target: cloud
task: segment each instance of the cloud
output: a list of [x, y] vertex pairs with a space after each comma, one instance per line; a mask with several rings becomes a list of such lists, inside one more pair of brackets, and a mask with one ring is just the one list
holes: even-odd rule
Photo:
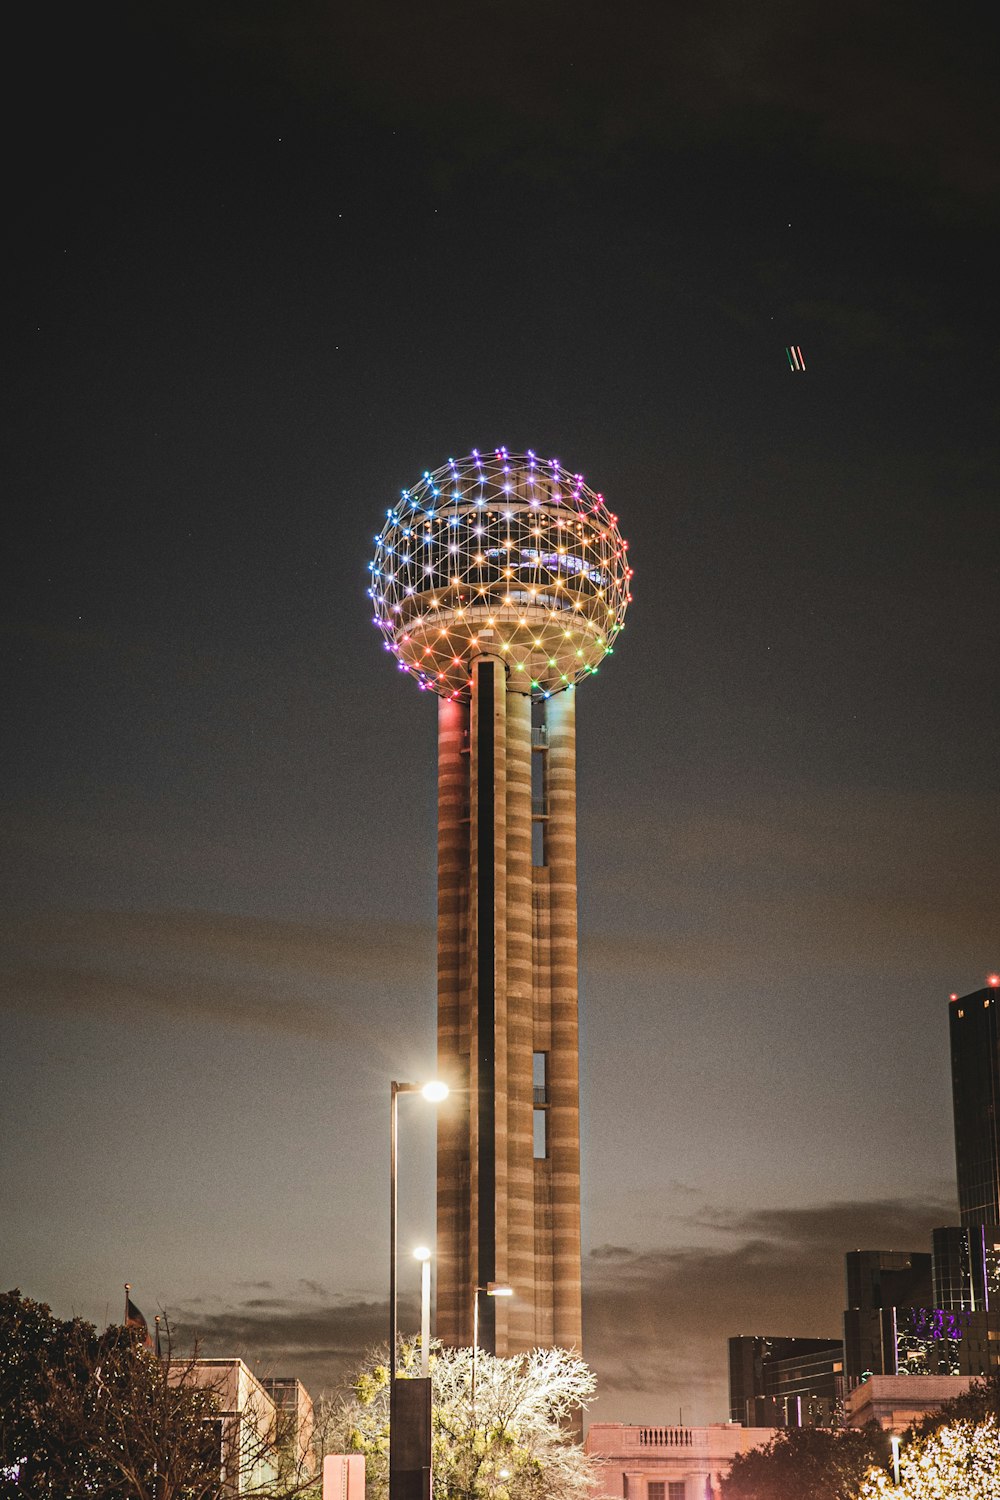
[[[932, 1227], [956, 1220], [955, 1202], [930, 1195], [924, 1198], [879, 1201], [833, 1201], [793, 1209], [763, 1209], [737, 1215], [720, 1207], [702, 1209], [687, 1222], [711, 1231], [711, 1243], [647, 1250], [614, 1243], [594, 1248], [584, 1261], [584, 1354], [597, 1373], [599, 1399], [590, 1416], [595, 1420], [672, 1420], [679, 1406], [690, 1423], [727, 1419], [727, 1339], [735, 1334], [842, 1337], [844, 1251], [858, 1247], [926, 1249]], [[206, 1309], [187, 1297], [168, 1313], [176, 1347], [218, 1357], [241, 1356], [259, 1373], [299, 1376], [313, 1395], [342, 1387], [373, 1348], [386, 1344], [387, 1306], [381, 1298], [328, 1295], [315, 1283], [301, 1278], [286, 1291]], [[400, 1325], [414, 1327], [419, 1314], [415, 1298], [400, 1300]]]
[[[604, 907], [619, 924], [617, 932], [584, 933], [580, 961], [593, 972], [673, 972], [711, 978], [733, 973], [762, 978], [816, 972], [817, 963], [876, 965], [884, 971], [908, 962], [936, 967], [946, 954], [990, 952], [996, 923], [991, 898], [998, 876], [996, 851], [980, 838], [993, 814], [985, 799], [971, 796], [860, 789], [761, 790], [740, 792], [723, 808], [677, 807], [647, 810], [641, 849], [631, 850], [629, 867], [605, 863], [590, 880], [610, 892]], [[658, 913], [649, 912], [650, 893], [655, 895]], [[600, 821], [591, 836], [601, 838]]]
[[[204, 1357], [242, 1357], [260, 1375], [291, 1375], [303, 1380], [314, 1399], [322, 1392], [341, 1389], [359, 1368], [370, 1350], [387, 1343], [387, 1304], [377, 1300], [341, 1298], [307, 1300], [294, 1296], [270, 1301], [254, 1299], [209, 1312], [193, 1312], [194, 1300], [189, 1298], [168, 1314], [176, 1348], [186, 1351], [195, 1346]], [[401, 1297], [399, 1307], [401, 1324], [407, 1326], [420, 1318], [416, 1303]]]
[[303, 1037], [331, 1037], [380, 1045], [377, 1027], [358, 1020], [357, 984], [371, 978], [371, 954], [378, 950], [380, 980], [411, 979], [420, 954], [433, 952], [431, 931], [404, 924], [322, 926], [216, 913], [93, 911], [45, 914], [0, 922], [0, 944], [5, 956], [0, 972], [0, 1006], [85, 1015], [152, 1013], [189, 1021], [202, 1020]]
[[[727, 1339], [740, 1333], [841, 1338], [844, 1297], [844, 1252], [856, 1248], [928, 1249], [932, 1228], [957, 1219], [954, 1201], [929, 1197], [879, 1202], [837, 1201], [796, 1209], [765, 1209], [737, 1215], [720, 1208], [703, 1210], [689, 1221], [713, 1231], [713, 1243], [678, 1248], [641, 1250], [613, 1244], [593, 1249], [583, 1269], [585, 1353], [598, 1374], [600, 1403], [593, 1416], [601, 1420], [667, 1420], [682, 1405], [689, 1421], [725, 1420], [728, 1414]], [[719, 1244], [715, 1234], [720, 1230], [734, 1242]]]
[[721, 1210], [705, 1209], [693, 1222], [701, 1222], [735, 1235], [797, 1245], [807, 1250], [833, 1247], [840, 1251], [859, 1248], [911, 1248], [928, 1239], [932, 1229], [956, 1219], [957, 1205], [953, 1197], [889, 1200], [883, 1202], [841, 1201], [798, 1208], [763, 1209], [733, 1217]]

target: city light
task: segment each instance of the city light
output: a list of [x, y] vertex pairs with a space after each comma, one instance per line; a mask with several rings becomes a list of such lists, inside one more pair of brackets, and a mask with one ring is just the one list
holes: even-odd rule
[[[373, 618], [402, 669], [416, 677], [420, 686], [452, 699], [468, 697], [472, 659], [486, 650], [503, 656], [518, 690], [541, 700], [594, 674], [621, 631], [632, 588], [627, 544], [603, 498], [552, 458], [541, 467], [534, 454], [513, 455], [501, 447], [485, 458], [476, 452], [422, 477], [387, 514], [369, 570]], [[496, 633], [488, 641], [480, 634], [485, 627]]]

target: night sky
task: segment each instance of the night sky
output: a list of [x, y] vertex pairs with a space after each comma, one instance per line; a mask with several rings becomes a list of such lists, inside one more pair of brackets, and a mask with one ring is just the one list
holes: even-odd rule
[[[946, 1024], [948, 992], [975, 990], [1000, 963], [998, 797], [998, 37], [974, 8], [862, 0], [659, 5], [291, 0], [41, 10], [12, 53], [5, 103], [2, 701], [3, 833], [0, 1279], [68, 1315], [118, 1317], [124, 1280], [148, 1317], [165, 1308], [184, 1337], [321, 1389], [385, 1335], [389, 1083], [434, 1073], [435, 706], [383, 653], [365, 594], [373, 536], [400, 490], [451, 457], [500, 444], [558, 458], [606, 495], [631, 543], [635, 599], [617, 652], [579, 692], [579, 772], [585, 1352], [600, 1377], [596, 1420], [725, 1420], [728, 1334], [839, 1335], [846, 1248], [927, 1248], [930, 1227], [957, 1219]], [[422, 1101], [401, 1105], [401, 1324], [413, 1324], [418, 1277], [408, 1247], [433, 1233], [432, 1134]]]

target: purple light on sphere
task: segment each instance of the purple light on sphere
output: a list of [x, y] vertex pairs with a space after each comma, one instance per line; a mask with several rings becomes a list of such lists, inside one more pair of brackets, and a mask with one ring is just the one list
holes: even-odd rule
[[[512, 454], [502, 446], [484, 459], [478, 452], [428, 473], [387, 514], [370, 567], [374, 592], [383, 609], [376, 622], [401, 668], [417, 678], [420, 687], [450, 698], [468, 696], [472, 659], [486, 654], [504, 663], [510, 687], [539, 699], [573, 687], [584, 677], [595, 674], [621, 632], [632, 589], [627, 545], [602, 497], [553, 460], [540, 472], [534, 454]], [[424, 550], [418, 561], [400, 545], [410, 535], [420, 535]]]

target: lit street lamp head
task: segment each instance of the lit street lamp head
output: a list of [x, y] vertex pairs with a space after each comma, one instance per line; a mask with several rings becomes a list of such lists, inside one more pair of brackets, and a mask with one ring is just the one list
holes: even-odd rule
[[477, 452], [426, 474], [387, 513], [370, 568], [374, 620], [401, 669], [414, 675], [421, 687], [451, 699], [468, 699], [473, 658], [484, 655], [498, 656], [508, 668], [510, 690], [544, 700], [596, 672], [622, 629], [632, 583], [626, 543], [602, 497], [557, 462], [500, 448], [487, 455]]

